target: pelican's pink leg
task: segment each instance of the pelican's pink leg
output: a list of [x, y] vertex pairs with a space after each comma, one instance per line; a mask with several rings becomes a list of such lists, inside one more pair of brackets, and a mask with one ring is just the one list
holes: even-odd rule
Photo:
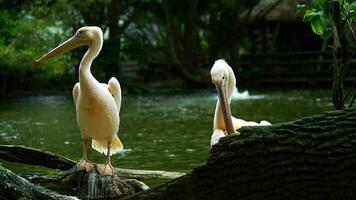
[[84, 170], [88, 172], [89, 171], [94, 167], [94, 164], [87, 159], [87, 147], [89, 140], [89, 138], [83, 138], [83, 157], [81, 161], [77, 164], [77, 171]]
[[106, 175], [113, 176], [114, 173], [114, 169], [112, 165], [111, 164], [110, 153], [111, 145], [111, 141], [108, 141], [107, 146], [108, 150], [107, 155], [107, 160], [105, 164], [103, 165], [98, 165], [97, 168], [98, 172], [103, 176]]

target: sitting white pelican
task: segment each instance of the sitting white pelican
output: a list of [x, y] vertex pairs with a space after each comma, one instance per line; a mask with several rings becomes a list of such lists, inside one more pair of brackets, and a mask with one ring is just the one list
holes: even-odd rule
[[77, 166], [77, 170], [91, 170], [94, 166], [87, 158], [87, 144], [92, 137], [92, 148], [107, 155], [107, 159], [106, 164], [97, 166], [97, 169], [101, 175], [113, 175], [113, 168], [110, 161], [110, 156], [118, 152], [123, 149], [123, 145], [117, 135], [119, 128], [119, 115], [121, 103], [121, 88], [117, 79], [113, 77], [109, 80], [108, 84], [100, 83], [95, 79], [91, 73], [90, 69], [92, 61], [96, 58], [102, 48], [103, 40], [103, 34], [101, 28], [92, 26], [90, 27], [83, 27], [78, 30], [75, 35], [36, 61], [38, 64], [54, 57], [62, 54], [74, 48], [85, 45], [89, 47], [82, 59], [79, 68], [79, 82], [74, 85], [73, 92], [73, 97], [76, 108], [77, 119], [82, 136], [83, 142], [83, 157]]
[[214, 117], [214, 123], [213, 127], [214, 131], [211, 137], [211, 146], [218, 143], [219, 139], [229, 134], [237, 133], [238, 129], [244, 126], [259, 126], [272, 125], [268, 122], [263, 120], [259, 123], [244, 120], [236, 118], [231, 115], [230, 103], [231, 103], [232, 96], [236, 86], [236, 79], [234, 73], [232, 69], [224, 60], [220, 59], [215, 62], [211, 70], [211, 75], [212, 81], [215, 85], [217, 90], [218, 96], [218, 100], [216, 106]]

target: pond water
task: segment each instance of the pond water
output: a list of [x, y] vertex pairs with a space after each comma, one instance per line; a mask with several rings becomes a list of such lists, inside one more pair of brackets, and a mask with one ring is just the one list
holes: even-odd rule
[[[212, 128], [213, 115], [217, 98], [214, 90], [205, 90], [205, 91], [172, 93], [145, 95], [124, 95], [121, 112], [121, 123], [119, 135], [125, 146], [124, 153], [112, 157], [113, 165], [117, 167], [137, 169], [145, 169], [187, 172], [204, 163], [208, 157], [210, 149], [209, 145]], [[71, 95], [57, 95], [53, 96], [44, 96], [28, 97], [0, 100], [0, 144], [19, 144], [58, 153], [74, 160], [80, 160], [82, 153], [81, 136], [77, 125], [73, 101]], [[285, 90], [279, 91], [248, 92], [250, 95], [239, 98], [235, 98], [232, 102], [232, 112], [234, 116], [247, 120], [259, 121], [265, 120], [276, 123], [294, 120], [302, 117], [321, 113], [332, 108], [330, 91], [324, 90], [302, 90], [294, 91]], [[17, 173], [36, 172], [52, 173], [48, 169], [26, 165], [10, 163], [0, 160], [1, 164]], [[89, 159], [99, 163], [105, 162], [105, 156], [90, 149]], [[151, 186], [160, 182], [152, 180], [148, 181]]]

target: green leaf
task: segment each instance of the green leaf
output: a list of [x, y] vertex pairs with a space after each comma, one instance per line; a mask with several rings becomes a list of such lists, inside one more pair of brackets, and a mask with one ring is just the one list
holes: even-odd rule
[[347, 14], [349, 15], [347, 15], [345, 20], [350, 20], [352, 22], [356, 20], [356, 12], [352, 11]]
[[312, 31], [316, 34], [320, 36], [322, 36], [324, 33], [325, 27], [323, 22], [324, 12], [322, 11], [318, 11], [315, 9], [309, 9], [311, 10], [307, 10], [305, 15], [304, 16], [304, 21], [308, 21], [311, 23]]
[[323, 23], [320, 16], [315, 16], [313, 17], [312, 17], [310, 21], [311, 23], [312, 31], [316, 34], [322, 36], [324, 32], [324, 28]]
[[304, 10], [306, 7], [306, 5], [304, 4], [297, 4], [296, 6], [298, 10]]
[[356, 1], [352, 3], [351, 2], [349, 9], [350, 9], [349, 14], [350, 16], [351, 14], [350, 18], [351, 20], [356, 21], [356, 14], [355, 16], [356, 10]]

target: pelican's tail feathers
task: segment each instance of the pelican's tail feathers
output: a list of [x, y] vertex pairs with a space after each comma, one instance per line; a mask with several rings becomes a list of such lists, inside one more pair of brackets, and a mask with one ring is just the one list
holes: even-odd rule
[[112, 142], [111, 149], [111, 155], [114, 154], [118, 153], [123, 150], [123, 145], [121, 141], [117, 135], [116, 134]]
[[[107, 150], [107, 145], [108, 141], [106, 140], [98, 140], [92, 139], [92, 148], [99, 152], [104, 154], [107, 155], [108, 149]], [[123, 145], [121, 141], [118, 137], [119, 136], [115, 135], [111, 145], [110, 154], [110, 156], [119, 152], [123, 150]]]

